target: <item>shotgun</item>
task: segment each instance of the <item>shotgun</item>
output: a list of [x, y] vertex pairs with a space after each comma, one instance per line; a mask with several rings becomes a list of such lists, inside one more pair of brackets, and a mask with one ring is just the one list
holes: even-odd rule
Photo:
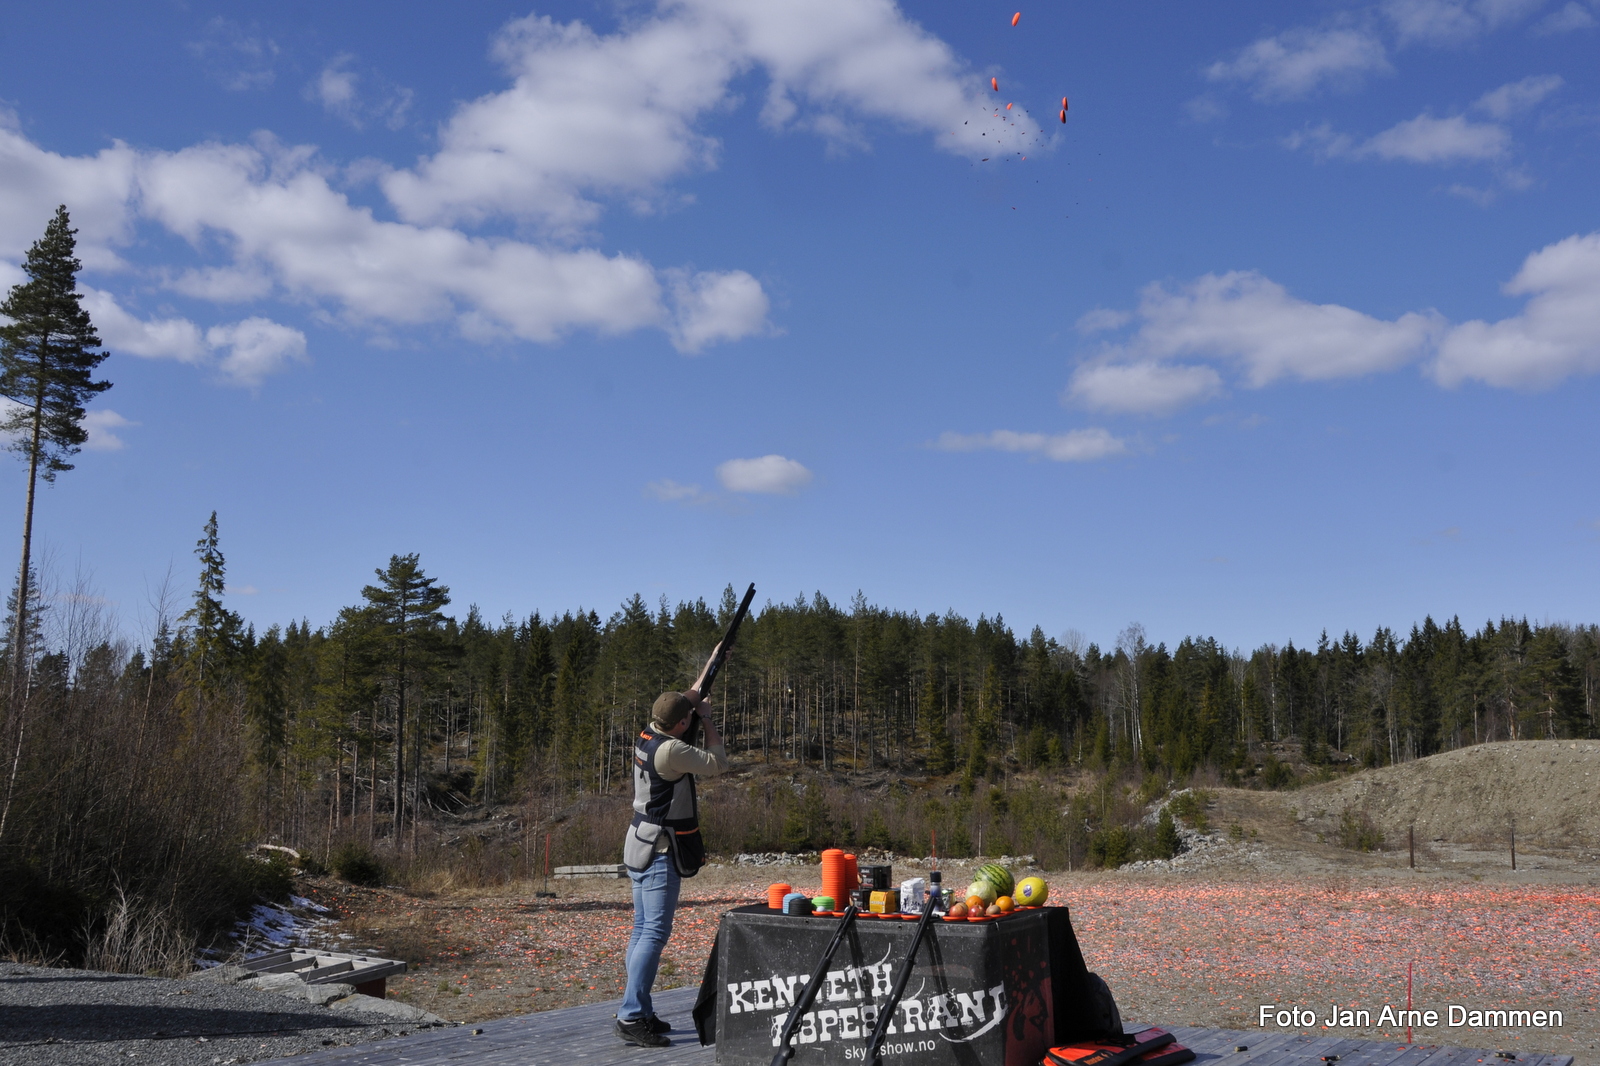
[[871, 1066], [883, 1066], [881, 1051], [893, 1014], [899, 1003], [915, 967], [917, 954], [930, 925], [935, 919], [936, 910], [942, 907], [941, 884], [941, 871], [935, 870], [929, 872], [930, 881], [922, 915], [916, 925], [910, 947], [902, 962], [886, 1001], [879, 1006], [875, 1026], [865, 1053], [865, 1061]]
[[771, 1061], [771, 1066], [785, 1066], [795, 1053], [793, 1039], [800, 1027], [804, 1015], [812, 1006], [824, 980], [831, 961], [858, 913], [856, 906], [852, 903], [847, 906], [830, 943], [807, 982], [795, 995], [794, 1001], [779, 1038], [779, 1049]]
[[[736, 639], [741, 624], [747, 614], [755, 594], [755, 585], [751, 583], [732, 619], [728, 629], [718, 646], [715, 655], [705, 669], [699, 695], [703, 698], [707, 696], [716, 678], [725, 664], [730, 651]], [[690, 744], [694, 744], [699, 728], [699, 719], [696, 715], [684, 739]]]

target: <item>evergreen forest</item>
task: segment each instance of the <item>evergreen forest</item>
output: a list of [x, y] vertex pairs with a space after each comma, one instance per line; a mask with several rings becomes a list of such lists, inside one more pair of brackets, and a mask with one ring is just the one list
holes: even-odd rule
[[[490, 882], [537, 875], [548, 861], [613, 863], [631, 794], [631, 744], [660, 691], [689, 685], [719, 639], [737, 603], [731, 584], [712, 602], [648, 603], [636, 595], [604, 614], [588, 607], [486, 621], [475, 607], [452, 614], [449, 590], [412, 554], [393, 556], [329, 623], [291, 622], [257, 631], [225, 606], [225, 558], [214, 513], [197, 544], [198, 581], [141, 647], [118, 635], [86, 590], [47, 599], [34, 579], [22, 654], [22, 713], [10, 715], [0, 859], [9, 872], [9, 939], [80, 914], [167, 898], [174, 913], [145, 924], [201, 936], [262, 891], [268, 868], [238, 859], [243, 844], [266, 841], [301, 850], [305, 863], [359, 869], [380, 880], [445, 865], [460, 879]], [[1489, 620], [1473, 628], [1427, 618], [1409, 628], [1238, 651], [1206, 635], [1154, 642], [1135, 624], [1106, 649], [1073, 634], [1020, 633], [1000, 617], [922, 613], [873, 605], [860, 593], [844, 606], [819, 593], [753, 608], [712, 700], [736, 772], [701, 788], [712, 851], [810, 850], [839, 843], [923, 855], [1031, 853], [1050, 868], [1111, 866], [1165, 847], [1137, 828], [1145, 802], [1188, 784], [1283, 788], [1345, 769], [1389, 765], [1464, 746], [1505, 740], [1596, 736], [1600, 627]]]

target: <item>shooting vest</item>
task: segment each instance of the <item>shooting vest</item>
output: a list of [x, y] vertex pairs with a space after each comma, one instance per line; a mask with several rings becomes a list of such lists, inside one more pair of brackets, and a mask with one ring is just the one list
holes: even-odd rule
[[674, 781], [667, 780], [656, 767], [656, 754], [661, 745], [674, 738], [646, 731], [635, 742], [634, 767], [635, 796], [633, 816], [624, 846], [624, 863], [630, 869], [642, 872], [650, 866], [661, 849], [658, 845], [663, 839], [679, 876], [694, 877], [704, 861], [705, 847], [699, 830], [697, 800], [694, 775], [686, 774]]

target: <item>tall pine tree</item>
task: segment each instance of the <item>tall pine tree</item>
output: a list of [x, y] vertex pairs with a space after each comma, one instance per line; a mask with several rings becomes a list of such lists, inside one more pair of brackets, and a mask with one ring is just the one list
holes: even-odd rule
[[400, 847], [406, 798], [405, 741], [409, 674], [418, 650], [426, 652], [429, 639], [435, 636], [443, 623], [442, 608], [450, 602], [447, 586], [435, 586], [436, 579], [424, 575], [417, 552], [406, 555], [393, 555], [387, 568], [374, 571], [380, 584], [363, 587], [362, 594], [373, 610], [386, 643], [394, 673], [396, 694], [393, 791], [394, 845]]
[[0, 431], [12, 437], [12, 449], [27, 459], [29, 470], [13, 632], [10, 694], [15, 697], [19, 678], [24, 674], [28, 608], [30, 604], [31, 542], [37, 480], [53, 481], [57, 473], [74, 468], [68, 460], [86, 440], [84, 403], [111, 387], [111, 382], [92, 380], [92, 373], [106, 357], [87, 311], [82, 308], [75, 281], [82, 264], [74, 257], [75, 240], [67, 209], [62, 205], [48, 224], [44, 236], [29, 249], [23, 267], [28, 280], [14, 286], [0, 309], [6, 321], [0, 328], [0, 394], [17, 405], [0, 422]]
[[194, 553], [202, 564], [200, 579], [191, 608], [181, 616], [180, 635], [188, 651], [184, 665], [189, 682], [184, 695], [201, 714], [221, 694], [237, 663], [243, 637], [243, 622], [239, 615], [226, 609], [222, 600], [225, 590], [225, 559], [220, 549], [217, 512], [212, 511]]

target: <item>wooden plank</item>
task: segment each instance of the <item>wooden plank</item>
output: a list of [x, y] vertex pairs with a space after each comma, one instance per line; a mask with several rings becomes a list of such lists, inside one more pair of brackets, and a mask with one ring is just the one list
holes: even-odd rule
[[622, 879], [628, 876], [626, 865], [621, 864], [601, 864], [597, 865], [581, 865], [556, 867], [553, 873], [555, 879], [568, 879], [590, 877], [596, 877]]

